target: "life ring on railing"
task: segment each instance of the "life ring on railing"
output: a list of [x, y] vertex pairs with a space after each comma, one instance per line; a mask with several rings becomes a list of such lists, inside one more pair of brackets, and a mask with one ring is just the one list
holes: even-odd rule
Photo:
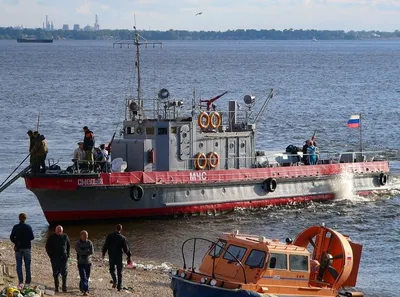
[[263, 189], [269, 192], [273, 192], [275, 191], [277, 186], [277, 182], [275, 178], [268, 178], [263, 182], [262, 187]]
[[208, 113], [203, 111], [203, 112], [200, 113], [198, 117], [198, 124], [201, 129], [205, 129], [209, 127], [210, 123], [210, 115], [209, 117]]
[[196, 154], [194, 161], [195, 168], [198, 170], [204, 170], [207, 165], [207, 158], [205, 154], [200, 152]]
[[135, 185], [130, 188], [130, 193], [131, 199], [135, 201], [139, 201], [143, 198], [144, 194], [144, 189], [139, 185]]
[[383, 186], [386, 185], [388, 178], [388, 177], [385, 173], [381, 173], [379, 177], [380, 186], [381, 185]]
[[222, 121], [221, 116], [218, 112], [215, 111], [211, 113], [209, 117], [210, 117], [210, 126], [215, 129], [219, 128], [219, 125], [220, 127]]
[[216, 168], [218, 166], [219, 162], [219, 155], [215, 152], [211, 152], [207, 154], [208, 164], [210, 168]]

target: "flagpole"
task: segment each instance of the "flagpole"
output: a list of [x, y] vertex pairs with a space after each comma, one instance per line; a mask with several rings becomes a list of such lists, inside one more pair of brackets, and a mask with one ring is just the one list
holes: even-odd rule
[[362, 115], [360, 112], [360, 151], [362, 156], [362, 149], [363, 151], [362, 142]]

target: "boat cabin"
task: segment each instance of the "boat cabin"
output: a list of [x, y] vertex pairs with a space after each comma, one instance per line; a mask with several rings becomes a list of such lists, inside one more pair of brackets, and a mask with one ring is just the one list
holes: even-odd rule
[[[298, 235], [295, 241], [289, 238], [284, 242], [274, 239], [268, 239], [263, 236], [258, 236], [235, 233], [225, 233], [214, 242], [201, 238], [192, 238], [185, 241], [182, 246], [183, 268], [172, 272], [172, 287], [174, 291], [174, 296], [180, 297], [193, 296], [186, 292], [192, 292], [195, 288], [205, 296], [242, 296], [240, 292], [246, 291], [249, 296], [262, 296], [257, 293], [275, 296], [313, 296], [336, 297], [339, 291], [346, 287], [355, 287], [361, 255], [362, 246], [350, 241], [350, 238], [324, 226], [312, 226]], [[211, 243], [203, 257], [199, 268], [195, 268], [196, 244], [202, 241]], [[192, 249], [192, 267], [187, 267], [184, 250], [187, 243]], [[346, 292], [347, 296], [364, 296], [358, 292]]]
[[292, 240], [287, 239], [287, 243], [283, 243], [276, 239], [270, 240], [262, 236], [231, 234], [224, 234], [210, 249], [205, 256], [199, 269], [199, 272], [204, 274], [213, 275], [217, 278], [242, 283], [257, 283], [260, 285], [280, 285], [284, 284], [290, 286], [301, 286], [308, 282], [310, 275], [310, 253], [306, 248], [293, 245]]

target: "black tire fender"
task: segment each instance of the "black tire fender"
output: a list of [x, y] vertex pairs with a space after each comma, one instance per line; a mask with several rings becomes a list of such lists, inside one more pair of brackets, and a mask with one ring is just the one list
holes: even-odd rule
[[273, 192], [275, 191], [277, 186], [277, 182], [275, 178], [268, 178], [263, 182], [262, 187], [265, 191], [269, 192]]
[[132, 185], [134, 186], [130, 187], [130, 195], [131, 199], [135, 201], [139, 201], [143, 198], [144, 194], [144, 189], [139, 185]]
[[384, 186], [385, 185], [387, 184], [388, 178], [387, 174], [383, 173], [382, 172], [379, 176], [379, 181], [380, 185]]

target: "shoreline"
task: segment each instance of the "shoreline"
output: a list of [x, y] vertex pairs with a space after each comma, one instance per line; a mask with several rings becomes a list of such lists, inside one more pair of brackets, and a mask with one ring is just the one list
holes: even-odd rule
[[[143, 262], [133, 256], [133, 260], [135, 264], [133, 269], [127, 268], [124, 262], [123, 279], [123, 287], [128, 288], [133, 288], [133, 291], [123, 290], [119, 292], [111, 287], [109, 270], [107, 258], [103, 261], [97, 252], [92, 258], [92, 270], [89, 284], [90, 292], [90, 296], [101, 297], [114, 296], [118, 294], [134, 296], [159, 296], [172, 297], [172, 291], [169, 287], [170, 279], [168, 273], [173, 265], [169, 263], [165, 263]], [[44, 285], [48, 289], [54, 291], [54, 283], [52, 274], [50, 261], [43, 245], [37, 242], [32, 242], [32, 261], [31, 265], [32, 277], [32, 284]], [[17, 287], [18, 283], [16, 272], [15, 258], [12, 243], [6, 242], [3, 239], [0, 243], [0, 262], [3, 267], [3, 276], [0, 275], [0, 286], [1, 290], [9, 285]], [[68, 270], [67, 293], [56, 293], [56, 295], [61, 295], [66, 297], [75, 296], [83, 296], [79, 289], [79, 274], [76, 259], [76, 255], [72, 246], [71, 248], [71, 255], [72, 263], [68, 263]]]

